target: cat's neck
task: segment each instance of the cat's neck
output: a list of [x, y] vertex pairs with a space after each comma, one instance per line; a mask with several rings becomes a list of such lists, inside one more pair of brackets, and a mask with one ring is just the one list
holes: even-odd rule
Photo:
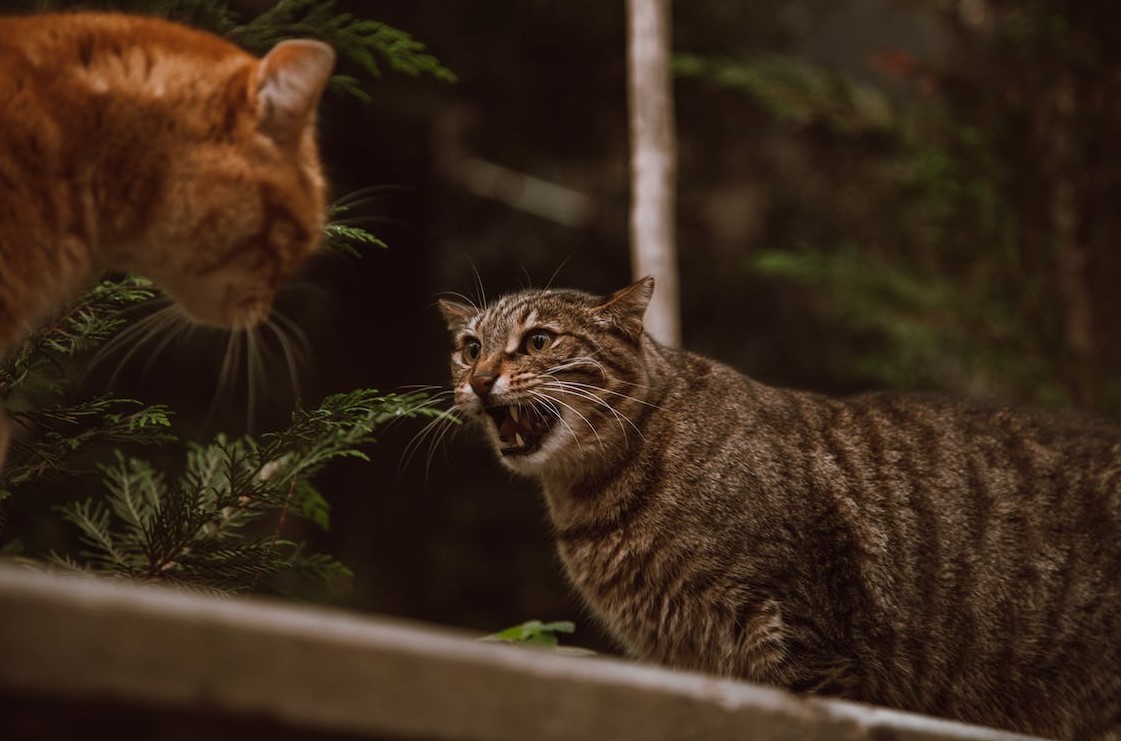
[[613, 398], [615, 408], [626, 420], [614, 420], [600, 432], [598, 445], [584, 447], [577, 458], [543, 470], [539, 475], [552, 522], [559, 531], [592, 527], [624, 518], [638, 503], [644, 489], [643, 480], [659, 467], [658, 443], [649, 439], [651, 429], [664, 427], [665, 417], [674, 413], [665, 402], [674, 388], [685, 383], [677, 366], [689, 354], [662, 346], [648, 336], [643, 336], [641, 373], [631, 380], [630, 399]]

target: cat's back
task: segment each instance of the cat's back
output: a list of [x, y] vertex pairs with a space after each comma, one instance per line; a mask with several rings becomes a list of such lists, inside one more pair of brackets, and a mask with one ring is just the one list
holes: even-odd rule
[[[660, 351], [670, 369], [657, 430], [646, 437], [657, 440], [665, 474], [662, 517], [652, 519], [707, 561], [725, 563], [733, 583], [773, 600], [774, 609], [801, 627], [786, 629], [786, 653], [800, 668], [790, 686], [1009, 727], [1044, 729], [1063, 736], [1090, 731], [1101, 706], [1118, 710], [1121, 682], [1121, 488], [1121, 429], [1110, 423], [1073, 414], [1050, 414], [898, 394], [877, 394], [839, 399], [766, 387], [708, 359], [677, 351]], [[1023, 726], [1025, 707], [1039, 708], [1040, 716]], [[766, 600], [745, 611], [769, 616]], [[733, 673], [756, 674], [750, 661]], [[706, 582], [698, 569], [684, 580]]]

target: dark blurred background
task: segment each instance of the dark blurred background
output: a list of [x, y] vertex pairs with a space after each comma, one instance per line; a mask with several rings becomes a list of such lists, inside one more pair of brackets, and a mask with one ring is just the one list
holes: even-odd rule
[[[1071, 407], [1121, 417], [1121, 253], [1116, 246], [1121, 229], [1121, 5], [1059, 0], [687, 0], [673, 8], [679, 150], [679, 235], [684, 344], [769, 383], [843, 394], [882, 387], [930, 391], [1021, 404]], [[491, 295], [547, 282], [605, 293], [628, 283], [628, 152], [625, 95], [624, 3], [601, 0], [442, 0], [438, 2], [342, 2], [339, 6], [409, 31], [459, 77], [455, 84], [391, 73], [364, 83], [374, 102], [332, 97], [323, 106], [322, 143], [335, 195], [379, 185], [357, 214], [389, 247], [315, 263], [283, 309], [303, 326], [313, 351], [299, 387], [305, 401], [357, 387], [447, 386], [448, 339], [434, 301], [444, 292]], [[605, 640], [564, 584], [536, 486], [506, 474], [469, 428], [406, 455], [421, 422], [389, 427], [374, 449], [372, 463], [337, 463], [317, 481], [334, 506], [332, 530], [302, 535], [352, 568], [356, 576], [317, 597], [355, 608], [491, 631], [531, 618], [576, 620], [576, 643], [604, 648]], [[145, 372], [133, 362], [120, 376], [133, 395], [179, 408], [206, 408], [218, 373], [204, 351], [172, 349]], [[293, 398], [282, 366], [250, 422], [257, 429], [284, 422]], [[245, 428], [245, 401], [234, 394], [227, 417], [198, 415], [197, 434]], [[250, 14], [270, 3], [233, 3]]]

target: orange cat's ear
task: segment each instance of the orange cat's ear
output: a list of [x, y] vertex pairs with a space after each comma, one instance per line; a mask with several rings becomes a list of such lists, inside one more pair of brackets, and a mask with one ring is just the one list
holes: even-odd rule
[[643, 330], [643, 317], [654, 290], [654, 277], [648, 276], [632, 284], [611, 294], [596, 309], [600, 316], [624, 330], [635, 342], [641, 337]]
[[253, 93], [257, 104], [261, 130], [282, 144], [293, 144], [298, 142], [311, 121], [316, 107], [334, 66], [335, 52], [329, 45], [313, 40], [288, 40], [279, 43], [261, 60], [253, 79]]
[[444, 317], [449, 329], [453, 332], [457, 331], [478, 314], [478, 310], [474, 307], [441, 299], [438, 303], [440, 310]]

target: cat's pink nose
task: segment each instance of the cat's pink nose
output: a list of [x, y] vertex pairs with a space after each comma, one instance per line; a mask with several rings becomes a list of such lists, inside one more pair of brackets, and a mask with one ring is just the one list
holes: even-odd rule
[[485, 399], [489, 394], [497, 377], [493, 374], [484, 372], [473, 375], [469, 381], [470, 386], [481, 399]]

